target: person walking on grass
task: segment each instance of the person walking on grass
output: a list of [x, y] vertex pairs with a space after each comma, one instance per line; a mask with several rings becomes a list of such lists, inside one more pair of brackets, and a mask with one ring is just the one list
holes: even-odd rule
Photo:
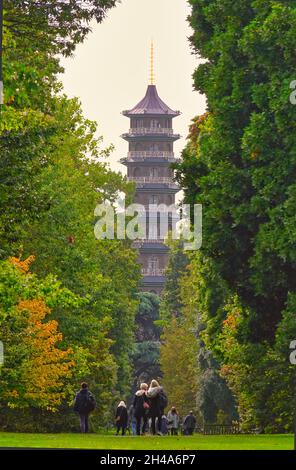
[[96, 404], [95, 398], [89, 390], [86, 382], [82, 382], [80, 391], [76, 394], [74, 402], [74, 411], [79, 414], [80, 422], [80, 429], [82, 433], [87, 433], [89, 430], [89, 423], [88, 421], [90, 413], [95, 410]]
[[132, 435], [136, 435], [136, 422], [134, 405], [132, 404], [131, 404], [128, 411], [128, 426], [130, 430], [132, 433]]
[[160, 385], [156, 380], [152, 380], [149, 388], [147, 394], [149, 401], [150, 408], [149, 413], [152, 421], [151, 426], [153, 435], [157, 434], [162, 435], [161, 428], [161, 419], [164, 414], [164, 410], [168, 403], [166, 395], [163, 390], [164, 389]]
[[168, 427], [171, 434], [172, 435], [178, 435], [178, 429], [180, 420], [179, 415], [176, 409], [177, 408], [173, 406], [170, 411], [169, 411], [167, 416], [168, 420]]
[[[139, 390], [135, 394], [133, 403], [134, 411], [134, 416], [136, 420], [136, 435], [144, 435], [146, 431], [148, 416], [149, 405], [147, 395], [148, 386], [146, 383], [142, 383]], [[142, 424], [142, 429], [141, 427]]]
[[117, 430], [116, 435], [119, 435], [121, 429], [123, 437], [125, 434], [128, 423], [128, 414], [126, 405], [124, 401], [120, 401], [116, 411], [115, 422], [116, 420], [116, 426]]
[[164, 436], [168, 435], [169, 430], [168, 423], [168, 419], [166, 415], [164, 414], [161, 418], [161, 427], [160, 425], [161, 434]]
[[193, 435], [196, 425], [196, 419], [193, 414], [193, 411], [189, 411], [191, 412], [185, 417], [183, 425], [184, 434], [187, 435]]

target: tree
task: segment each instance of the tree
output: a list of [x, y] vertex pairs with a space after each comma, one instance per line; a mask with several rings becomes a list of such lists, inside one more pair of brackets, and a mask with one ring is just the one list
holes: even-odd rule
[[90, 31], [90, 22], [94, 20], [100, 23], [105, 17], [108, 10], [116, 5], [117, 0], [54, 0], [50, 1], [46, 0], [7, 0], [5, 5], [4, 18], [6, 27], [18, 37], [27, 38], [36, 43], [40, 47], [53, 47], [67, 55], [73, 51], [78, 43], [82, 42]]
[[[78, 294], [90, 298], [86, 310], [94, 322], [104, 322], [108, 319], [109, 336], [112, 341], [111, 351], [115, 356], [118, 367], [118, 390], [125, 395], [129, 388], [131, 376], [130, 356], [134, 339], [134, 320], [137, 307], [137, 293], [140, 274], [136, 259], [137, 255], [128, 242], [117, 240], [96, 240], [94, 233], [95, 218], [94, 211], [97, 205], [107, 199], [112, 203], [120, 191], [124, 191], [129, 198], [130, 187], [124, 181], [121, 175], [111, 172], [105, 164], [98, 161], [96, 142], [93, 135], [95, 128], [94, 124], [83, 120], [80, 109], [76, 102], [63, 99], [56, 109], [55, 119], [61, 126], [61, 134], [58, 130], [54, 135], [54, 151], [51, 155], [51, 164], [45, 167], [38, 176], [39, 194], [46, 196], [48, 204], [40, 217], [30, 223], [30, 232], [25, 233], [20, 241], [25, 255], [34, 252], [37, 258], [33, 270], [42, 277], [50, 272], [58, 277], [64, 285]], [[76, 321], [71, 325], [67, 316], [62, 312], [57, 312], [62, 331], [71, 331], [77, 340]], [[93, 150], [93, 159], [85, 158], [84, 154], [88, 149]]]
[[192, 409], [196, 410], [197, 376], [196, 360], [197, 350], [197, 343], [192, 324], [186, 319], [173, 317], [170, 322], [166, 324], [162, 337], [161, 354], [161, 358], [160, 363], [163, 374], [163, 379], [162, 383], [168, 395], [169, 402], [171, 406], [175, 406], [180, 414], [184, 416]]
[[183, 300], [181, 297], [181, 291], [180, 280], [189, 262], [188, 256], [183, 249], [182, 241], [173, 241], [169, 241], [170, 253], [168, 264], [166, 270], [166, 281], [164, 289], [162, 293], [162, 299], [160, 307], [160, 320], [164, 323], [173, 317], [179, 315], [183, 304]]
[[[31, 260], [29, 259], [24, 262], [12, 258], [10, 266], [8, 262], [1, 262], [1, 309], [5, 314], [5, 321], [1, 326], [1, 339], [5, 346], [5, 361], [1, 369], [0, 384], [2, 405], [11, 408], [26, 408], [30, 406], [55, 410], [65, 396], [63, 385], [66, 379], [71, 376], [74, 364], [73, 352], [70, 348], [62, 350], [58, 345], [62, 340], [62, 335], [58, 330], [58, 323], [53, 320], [48, 320], [47, 316], [52, 312], [46, 303], [46, 299], [42, 294], [42, 288], [36, 289], [36, 279], [29, 274], [28, 270]], [[63, 298], [68, 303], [75, 305], [78, 301], [70, 291], [60, 290], [58, 295], [60, 304]], [[57, 294], [53, 284], [48, 283], [47, 287], [53, 291], [46, 297], [49, 301], [50, 295]], [[12, 295], [7, 299], [7, 294], [12, 291]], [[23, 298], [18, 298], [20, 293]]]
[[[284, 394], [278, 395], [281, 403], [266, 399], [271, 390], [268, 369], [276, 370], [279, 360], [283, 371], [287, 365], [284, 356], [276, 354], [278, 329], [284, 320], [287, 303], [295, 291], [296, 255], [293, 243], [293, 214], [295, 159], [294, 109], [289, 100], [291, 82], [294, 78], [295, 62], [294, 58], [296, 25], [295, 6], [293, 2], [240, 0], [236, 2], [200, 0], [189, 0], [192, 7], [190, 22], [193, 28], [191, 40], [194, 50], [207, 59], [194, 73], [195, 88], [206, 95], [208, 103], [207, 114], [194, 121], [189, 142], [183, 153], [183, 162], [178, 166], [177, 175], [180, 184], [185, 186], [185, 202], [197, 202], [204, 205], [203, 232], [203, 246], [201, 250], [201, 269], [204, 262], [211, 269], [211, 277], [202, 269], [201, 297], [199, 302], [206, 326], [204, 336], [207, 346], [214, 352], [222, 367], [233, 372], [225, 376], [239, 402], [239, 409], [247, 426], [260, 426], [264, 429], [278, 429], [278, 419], [287, 408]], [[219, 343], [234, 297], [243, 317], [231, 348], [226, 349]], [[223, 290], [219, 293], [210, 282], [215, 276]], [[234, 373], [239, 362], [242, 375]], [[207, 301], [214, 298], [217, 292], [216, 301], [211, 305]]]
[[[110, 411], [114, 398], [117, 376], [117, 367], [114, 357], [110, 351], [113, 342], [109, 339], [111, 319], [106, 315], [98, 320], [88, 309], [89, 298], [78, 296], [62, 285], [52, 274], [43, 279], [27, 271], [32, 261], [32, 257], [22, 263], [14, 257], [9, 262], [1, 262], [0, 277], [1, 294], [0, 299], [0, 317], [2, 321], [0, 328], [1, 340], [5, 346], [5, 363], [1, 370], [0, 384], [2, 404], [5, 408], [0, 424], [2, 428], [23, 431], [55, 431], [75, 429], [76, 422], [72, 407], [73, 397], [81, 380], [87, 380], [100, 404], [99, 414], [93, 418], [99, 426], [109, 419]], [[46, 318], [50, 312], [51, 322]]]
[[186, 415], [190, 409], [196, 409], [197, 377], [197, 340], [195, 335], [196, 321], [196, 317], [192, 317], [190, 312], [184, 310], [184, 299], [182, 295], [182, 281], [189, 263], [189, 257], [183, 249], [182, 241], [170, 242], [170, 251], [169, 260], [166, 272], [166, 281], [163, 292], [160, 309], [160, 324], [163, 329], [161, 337], [160, 360], [160, 364], [163, 375], [163, 384], [168, 394], [169, 401], [172, 406], [176, 406], [181, 415]]
[[136, 321], [135, 344], [135, 349], [132, 356], [135, 381], [137, 385], [141, 382], [150, 382], [152, 379], [160, 377], [161, 373], [159, 364], [160, 346], [160, 329], [156, 324], [159, 319], [159, 312], [160, 298], [152, 293], [144, 292], [139, 294], [139, 305], [135, 320]]
[[[3, 259], [14, 254], [28, 256], [33, 252], [37, 258], [32, 270], [43, 278], [50, 273], [57, 277], [70, 289], [89, 300], [84, 312], [75, 312], [70, 316], [62, 309], [55, 310], [54, 315], [59, 322], [61, 330], [68, 340], [87, 349], [91, 365], [97, 363], [96, 346], [109, 353], [109, 340], [113, 360], [116, 356], [118, 375], [118, 392], [127, 394], [130, 378], [130, 356], [134, 339], [134, 318], [137, 306], [136, 294], [140, 275], [136, 260], [136, 252], [130, 248], [130, 243], [113, 240], [96, 240], [93, 231], [95, 222], [94, 211], [97, 205], [107, 200], [114, 203], [119, 192], [123, 191], [128, 199], [132, 196], [133, 187], [126, 183], [121, 175], [111, 171], [106, 163], [112, 148], [103, 149], [101, 143], [102, 139], [95, 136], [97, 125], [83, 117], [80, 105], [76, 99], [70, 100], [60, 93], [61, 87], [57, 80], [57, 74], [61, 71], [56, 55], [56, 49], [51, 43], [37, 49], [32, 62], [32, 48], [26, 35], [22, 39], [6, 26], [5, 35], [7, 44], [5, 66], [6, 93], [0, 140], [0, 147], [3, 151], [1, 197], [2, 208], [0, 222], [1, 255]], [[89, 377], [92, 368], [86, 369], [87, 356], [81, 367]], [[85, 1], [70, 6], [77, 9], [87, 6]], [[27, 50], [21, 49], [21, 40], [29, 46]], [[39, 24], [33, 23], [33, 29], [40, 32]], [[103, 2], [97, 2], [96, 7], [108, 4]], [[114, 369], [110, 360], [110, 371]]]

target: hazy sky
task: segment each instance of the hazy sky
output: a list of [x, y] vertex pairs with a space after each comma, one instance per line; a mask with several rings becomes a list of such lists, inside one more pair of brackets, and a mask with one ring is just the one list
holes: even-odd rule
[[85, 117], [97, 121], [99, 125], [99, 132], [104, 138], [104, 145], [115, 144], [115, 149], [110, 160], [111, 168], [125, 172], [125, 167], [118, 163], [119, 159], [127, 154], [127, 143], [119, 137], [129, 128], [129, 120], [121, 115], [121, 111], [131, 108], [144, 97], [149, 80], [150, 56], [150, 42], [153, 37], [155, 48], [155, 80], [159, 95], [172, 109], [181, 111], [182, 115], [174, 120], [174, 129], [184, 137], [174, 145], [177, 156], [184, 147], [190, 121], [195, 115], [203, 113], [205, 109], [205, 98], [193, 90], [192, 74], [198, 63], [198, 58], [192, 54], [188, 40], [191, 30], [186, 20], [190, 10], [185, 0], [122, 0], [121, 4], [109, 11], [108, 16], [102, 24], [93, 26], [93, 31], [85, 42], [78, 47], [73, 58], [61, 60], [66, 72], [62, 77], [67, 96], [77, 96], [81, 101]]

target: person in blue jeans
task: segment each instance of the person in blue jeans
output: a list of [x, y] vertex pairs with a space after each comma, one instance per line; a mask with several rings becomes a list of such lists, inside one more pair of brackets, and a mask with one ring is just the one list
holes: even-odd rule
[[128, 426], [130, 431], [131, 429], [132, 435], [136, 435], [136, 423], [135, 412], [133, 404], [131, 404], [129, 408], [128, 415]]

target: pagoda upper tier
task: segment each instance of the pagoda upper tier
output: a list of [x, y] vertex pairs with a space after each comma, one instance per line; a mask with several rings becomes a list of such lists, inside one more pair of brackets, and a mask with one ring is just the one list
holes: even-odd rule
[[174, 117], [181, 115], [180, 111], [175, 111], [173, 110], [163, 102], [159, 96], [155, 85], [148, 85], [145, 97], [133, 108], [130, 110], [123, 111], [123, 115], [130, 117], [141, 116], [146, 115], [155, 116], [164, 115]]
[[174, 118], [180, 115], [180, 111], [174, 111], [162, 101], [157, 92], [156, 85], [148, 85], [145, 96], [135, 107], [130, 110], [124, 111], [122, 114], [130, 119], [130, 127], [129, 131], [123, 134], [122, 138], [129, 142], [129, 152], [127, 157], [120, 159], [121, 163], [125, 165], [134, 162], [144, 165], [155, 163], [166, 166], [168, 162], [172, 163], [178, 161], [174, 156], [173, 147], [173, 143], [181, 137], [179, 134], [174, 133], [172, 122]]

